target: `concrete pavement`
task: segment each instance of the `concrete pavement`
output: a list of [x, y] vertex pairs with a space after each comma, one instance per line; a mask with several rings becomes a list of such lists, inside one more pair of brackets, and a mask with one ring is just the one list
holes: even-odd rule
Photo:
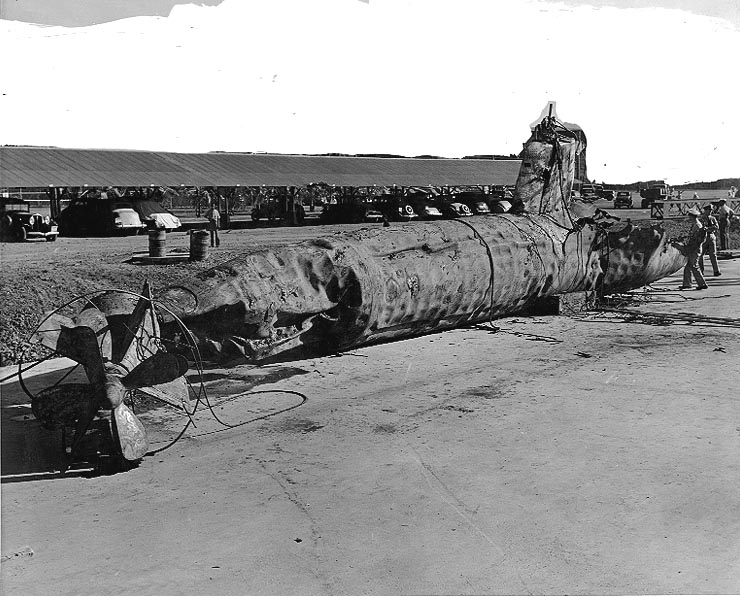
[[[740, 593], [740, 406], [738, 400], [740, 349], [740, 260], [722, 261], [723, 277], [709, 279], [709, 290], [679, 292], [680, 271], [622, 306], [626, 310], [665, 315], [640, 322], [620, 314], [574, 313], [573, 317], [508, 318], [496, 322], [496, 329], [465, 329], [360, 349], [347, 354], [262, 367], [208, 368], [203, 381], [220, 418], [238, 424], [272, 412], [276, 416], [227, 430], [203, 410], [184, 439], [167, 451], [146, 458], [137, 469], [110, 477], [12, 481], [7, 472], [38, 473], [47, 462], [31, 420], [23, 420], [27, 401], [11, 380], [2, 385], [3, 494], [3, 557], [32, 547], [34, 557], [20, 556], [2, 564], [3, 591], [20, 594], [114, 594], [375, 594]], [[158, 442], [181, 427], [183, 419], [154, 414], [146, 420]], [[726, 318], [728, 325], [688, 323], [681, 313]], [[254, 388], [274, 393], [248, 395]]]

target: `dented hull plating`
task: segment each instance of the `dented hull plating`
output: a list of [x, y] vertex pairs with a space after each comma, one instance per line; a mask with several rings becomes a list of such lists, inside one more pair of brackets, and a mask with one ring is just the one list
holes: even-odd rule
[[639, 228], [624, 226], [616, 233], [587, 226], [578, 232], [568, 231], [541, 216], [490, 215], [470, 222], [450, 221], [361, 230], [271, 250], [252, 251], [213, 268], [187, 288], [169, 289], [162, 297], [192, 330], [207, 353], [259, 360], [299, 346], [317, 346], [330, 351], [386, 340], [413, 336], [479, 322], [520, 311], [542, 297], [579, 291], [598, 291], [605, 294], [639, 287], [668, 275], [682, 267], [686, 260], [659, 227]]
[[170, 288], [160, 297], [191, 329], [206, 355], [241, 356], [254, 362], [301, 347], [313, 346], [331, 352], [375, 342], [414, 336], [484, 321], [520, 311], [543, 297], [579, 291], [596, 291], [606, 294], [642, 286], [676, 271], [686, 263], [681, 243], [669, 239], [662, 227], [613, 226], [571, 208], [569, 200], [578, 141], [543, 121], [526, 145], [515, 195], [518, 213], [482, 216], [469, 220], [455, 220], [380, 227], [344, 233], [274, 249], [251, 250], [213, 268], [185, 288]]

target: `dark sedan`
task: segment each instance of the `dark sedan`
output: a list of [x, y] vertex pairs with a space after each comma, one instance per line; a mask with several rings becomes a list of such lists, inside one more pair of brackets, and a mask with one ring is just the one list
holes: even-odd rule
[[433, 197], [422, 193], [415, 193], [405, 196], [406, 200], [410, 203], [414, 210], [422, 220], [433, 220], [443, 218], [443, 214], [434, 203]]
[[147, 228], [134, 208], [132, 203], [118, 200], [82, 197], [73, 199], [68, 206], [59, 214], [58, 221], [60, 234], [64, 236], [101, 236], [136, 234]]
[[489, 203], [492, 197], [482, 192], [470, 191], [464, 191], [455, 194], [455, 200], [466, 205], [474, 215], [486, 215], [491, 213], [491, 209]]
[[381, 213], [387, 221], [402, 221], [406, 222], [416, 220], [420, 217], [414, 210], [412, 205], [405, 198], [394, 196], [381, 196], [375, 198], [374, 205], [374, 209]]

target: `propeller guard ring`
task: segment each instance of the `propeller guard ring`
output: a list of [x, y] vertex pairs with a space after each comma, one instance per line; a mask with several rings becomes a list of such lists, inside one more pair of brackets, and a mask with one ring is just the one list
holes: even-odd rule
[[[141, 294], [122, 289], [103, 289], [78, 295], [44, 316], [27, 341], [27, 347], [36, 342], [48, 348], [52, 352], [36, 364], [57, 355], [69, 358], [78, 363], [53, 385], [40, 390], [30, 390], [23, 378], [23, 366], [19, 365], [18, 377], [21, 387], [31, 400], [31, 408], [42, 427], [49, 431], [75, 427], [75, 437], [72, 450], [81, 441], [99, 410], [112, 410], [111, 420], [114, 443], [124, 460], [138, 461], [148, 452], [148, 445], [143, 425], [126, 405], [137, 390], [179, 409], [189, 416], [190, 391], [199, 396], [202, 390], [202, 368], [200, 354], [191, 332], [173, 312], [153, 298], [147, 282]], [[169, 352], [159, 333], [159, 324], [163, 316], [179, 325], [181, 341], [171, 347], [175, 352]], [[189, 366], [178, 352], [187, 351], [198, 372], [200, 389], [196, 389], [184, 376]], [[121, 387], [121, 403], [108, 403], [105, 387], [112, 384]], [[121, 308], [131, 305], [132, 309], [122, 338], [120, 328], [110, 323], [125, 316]], [[83, 367], [90, 383], [80, 382], [76, 379], [64, 380], [79, 366]], [[125, 348], [115, 353], [114, 340]], [[161, 364], [169, 364], [168, 372], [163, 374]], [[114, 308], [104, 310], [111, 303]], [[21, 354], [20, 362], [27, 361]], [[74, 319], [65, 315], [74, 313]], [[168, 393], [162, 390], [170, 386]]]

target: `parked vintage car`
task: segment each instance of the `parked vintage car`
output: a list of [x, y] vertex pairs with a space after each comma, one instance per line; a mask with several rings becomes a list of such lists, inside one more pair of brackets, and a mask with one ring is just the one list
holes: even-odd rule
[[443, 214], [433, 202], [433, 197], [423, 193], [414, 193], [406, 196], [405, 199], [409, 202], [421, 220], [428, 220], [443, 219]]
[[372, 222], [377, 223], [383, 221], [383, 214], [375, 208], [373, 204], [365, 201], [357, 200], [351, 200], [335, 203], [325, 204], [321, 214], [321, 219], [322, 223], [332, 224], [341, 223], [355, 223]]
[[490, 207], [493, 213], [505, 213], [510, 211], [512, 207], [512, 203], [508, 200], [498, 200], [490, 203]]
[[511, 189], [505, 185], [495, 185], [490, 187], [489, 191], [488, 196], [494, 199], [508, 200], [513, 197], [513, 193]]
[[[492, 198], [484, 193], [476, 191], [464, 191], [456, 194], [454, 199], [466, 205], [474, 215], [485, 215], [491, 213], [489, 202]], [[497, 196], [495, 200], [499, 200]]]
[[24, 200], [12, 198], [0, 198], [0, 238], [4, 240], [12, 240], [23, 241], [31, 239], [45, 239], [49, 241], [55, 241], [58, 235], [58, 229], [55, 221], [49, 217], [36, 212], [31, 211], [30, 204]]
[[104, 236], [130, 234], [137, 234], [146, 229], [145, 225], [134, 208], [132, 203], [114, 199], [106, 199], [82, 197], [73, 199], [58, 217], [59, 231], [62, 236]]
[[618, 191], [614, 200], [614, 208], [633, 208], [633, 196], [631, 192], [627, 191]]
[[151, 230], [164, 230], [168, 232], [175, 230], [181, 227], [181, 222], [179, 218], [162, 206], [157, 201], [151, 200], [134, 200], [132, 203], [134, 209], [138, 214], [143, 223]]
[[437, 204], [445, 218], [452, 219], [471, 216], [474, 214], [469, 207], [464, 203], [458, 201], [454, 195], [444, 195], [440, 197], [439, 196]]
[[380, 212], [388, 221], [411, 221], [419, 219], [419, 215], [415, 211], [410, 202], [406, 198], [390, 195], [382, 195], [375, 198], [374, 203], [374, 208]]

